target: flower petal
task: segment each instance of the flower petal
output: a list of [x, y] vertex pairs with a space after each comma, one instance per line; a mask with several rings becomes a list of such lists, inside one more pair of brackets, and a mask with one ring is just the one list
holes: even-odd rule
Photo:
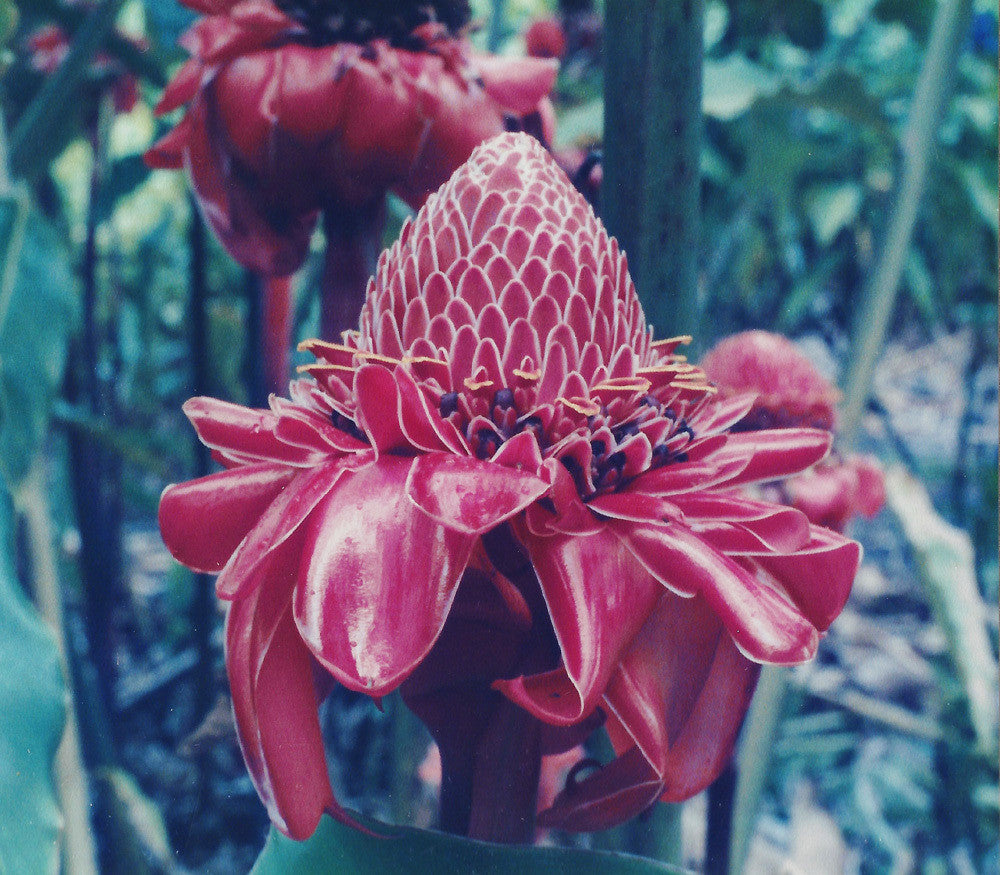
[[496, 685], [506, 696], [545, 722], [560, 725], [574, 724], [594, 711], [622, 652], [649, 614], [662, 591], [659, 585], [607, 529], [585, 536], [534, 537], [524, 525], [515, 525], [516, 535], [527, 550], [538, 578], [562, 655], [563, 667], [555, 672], [501, 681]]
[[430, 517], [450, 529], [470, 535], [481, 535], [513, 516], [546, 493], [550, 487], [547, 481], [529, 472], [470, 457], [439, 453], [421, 455], [415, 459], [406, 483], [406, 493], [419, 508]]
[[444, 528], [415, 506], [403, 489], [414, 459], [384, 456], [347, 474], [310, 515], [294, 601], [295, 617], [302, 636], [318, 660], [346, 687], [375, 696], [387, 694], [402, 682], [430, 650], [441, 631], [476, 538]]
[[332, 461], [298, 474], [267, 507], [223, 568], [216, 583], [217, 595], [223, 599], [233, 599], [243, 594], [256, 578], [257, 570], [271, 552], [284, 543], [299, 527], [313, 511], [319, 502], [334, 486], [347, 467], [341, 461]]
[[861, 558], [861, 545], [820, 526], [810, 526], [810, 543], [805, 547], [787, 555], [769, 554], [752, 557], [753, 561], [773, 576], [817, 629], [824, 632], [841, 611], [849, 595]]
[[753, 661], [780, 664], [795, 664], [812, 657], [818, 643], [817, 631], [785, 596], [756, 578], [753, 574], [708, 544], [682, 525], [673, 524], [658, 526], [631, 523], [612, 525], [613, 530], [634, 555], [665, 585], [682, 596], [700, 592], [725, 625], [743, 653]]
[[216, 573], [222, 568], [261, 515], [283, 490], [295, 474], [295, 470], [271, 462], [235, 468], [180, 484], [168, 485], [161, 497], [158, 516], [161, 534], [164, 542], [174, 557], [183, 564], [199, 572]]
[[359, 425], [364, 429], [378, 453], [387, 453], [395, 449], [409, 448], [410, 444], [399, 421], [399, 390], [392, 373], [382, 365], [368, 364], [359, 368], [355, 373], [354, 390], [359, 417]]
[[271, 410], [261, 410], [206, 397], [196, 397], [186, 401], [182, 408], [194, 427], [201, 441], [210, 448], [226, 454], [263, 461], [281, 462], [289, 465], [308, 466], [322, 458], [313, 451], [281, 442], [275, 434], [277, 418]]
[[[328, 778], [322, 738], [317, 716], [317, 703], [308, 651], [299, 638], [290, 613], [290, 590], [283, 566], [295, 558], [276, 554], [258, 573], [258, 579], [249, 596], [235, 601], [228, 614], [226, 624], [226, 659], [240, 744], [250, 775], [273, 823], [287, 835], [300, 840], [312, 835], [323, 812], [339, 813]], [[262, 621], [273, 621], [275, 609], [279, 618], [272, 633], [262, 641], [257, 628]]]
[[538, 826], [580, 832], [590, 832], [606, 829], [638, 815], [655, 803], [662, 794], [663, 783], [636, 746], [632, 749], [583, 780], [571, 782], [557, 795], [551, 807], [540, 813], [538, 819]]
[[[757, 681], [759, 667], [742, 656], [705, 599], [683, 599], [666, 593], [628, 650], [608, 687], [605, 703], [631, 741], [636, 744], [663, 783], [663, 799], [677, 802], [699, 792], [715, 779], [729, 757]], [[617, 728], [609, 716], [609, 730]]]
[[782, 478], [808, 468], [826, 456], [832, 443], [832, 435], [827, 431], [805, 428], [786, 428], [729, 434], [724, 447], [711, 456], [711, 462], [716, 463], [724, 459], [748, 459], [748, 463], [742, 472], [728, 481], [728, 486]]
[[475, 54], [473, 64], [482, 80], [485, 91], [506, 109], [517, 115], [525, 115], [536, 110], [539, 102], [552, 90], [558, 70], [558, 63], [552, 59], [511, 58], [485, 54]]
[[607, 706], [665, 783], [671, 798], [688, 798], [712, 781], [728, 756], [756, 683], [758, 668], [739, 653], [732, 639], [704, 598], [683, 599], [666, 592], [622, 659], [619, 668], [609, 683], [606, 698]]

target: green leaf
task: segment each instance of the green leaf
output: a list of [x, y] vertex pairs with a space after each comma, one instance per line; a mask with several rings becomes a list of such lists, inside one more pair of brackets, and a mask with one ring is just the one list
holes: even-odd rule
[[0, 330], [0, 472], [13, 492], [23, 479], [48, 426], [49, 405], [63, 376], [67, 339], [75, 320], [74, 279], [66, 251], [55, 233], [39, 215], [32, 214], [28, 217], [14, 285]]
[[99, 190], [95, 211], [95, 220], [100, 223], [109, 217], [120, 199], [130, 194], [149, 177], [150, 171], [141, 154], [133, 154], [117, 160], [112, 163]]
[[587, 102], [561, 113], [557, 127], [556, 140], [556, 147], [563, 147], [596, 142], [603, 138], [604, 103], [603, 98], [596, 98]]
[[113, 29], [115, 18], [125, 0], [104, 0], [101, 4], [93, 9], [75, 34], [68, 54], [57, 70], [45, 79], [44, 84], [18, 121], [10, 139], [10, 164], [14, 175], [32, 181], [43, 173], [64, 144], [67, 126], [72, 118], [72, 105], [87, 78], [89, 65], [94, 55]]
[[806, 197], [806, 211], [814, 236], [819, 244], [824, 247], [828, 246], [840, 231], [854, 222], [859, 213], [863, 197], [862, 187], [858, 183], [847, 182], [843, 183], [829, 184], [814, 187]]
[[709, 0], [705, 8], [704, 47], [706, 53], [716, 46], [725, 35], [729, 22], [729, 13], [727, 7], [719, 0]]
[[990, 228], [995, 235], [1000, 228], [1000, 217], [998, 217], [998, 207], [995, 184], [991, 186], [977, 168], [964, 164], [959, 167], [958, 173], [970, 201], [982, 219]]
[[12, 510], [10, 496], [0, 493], [0, 666], [0, 762], [0, 872], [11, 874], [58, 871], [60, 816], [56, 801], [52, 770], [54, 755], [63, 731], [66, 695], [57, 649], [51, 634], [24, 595], [10, 562]]
[[173, 861], [166, 826], [159, 808], [143, 793], [133, 777], [121, 769], [107, 768], [98, 771], [95, 776], [105, 787], [110, 804], [110, 810], [106, 825], [109, 832], [110, 855], [113, 859], [112, 871], [144, 875], [170, 871]]
[[987, 610], [978, 589], [972, 541], [966, 532], [951, 525], [938, 514], [924, 485], [900, 466], [887, 471], [885, 480], [887, 504], [897, 516], [916, 559], [919, 576], [937, 621], [945, 633], [951, 658], [962, 682], [969, 715], [980, 749], [995, 756], [998, 721], [997, 694], [997, 662], [991, 647], [985, 621]]
[[357, 875], [405, 872], [409, 875], [457, 873], [516, 873], [520, 875], [672, 875], [679, 875], [680, 870], [655, 861], [627, 855], [552, 847], [505, 846], [470, 840], [441, 833], [387, 825], [368, 820], [361, 820], [376, 836], [367, 835], [324, 816], [315, 834], [305, 842], [294, 842], [273, 829], [251, 875], [288, 875], [293, 872], [314, 875]]
[[725, 121], [735, 119], [751, 107], [758, 98], [774, 94], [779, 86], [778, 78], [740, 53], [734, 53], [720, 60], [704, 59], [703, 110], [706, 115]]

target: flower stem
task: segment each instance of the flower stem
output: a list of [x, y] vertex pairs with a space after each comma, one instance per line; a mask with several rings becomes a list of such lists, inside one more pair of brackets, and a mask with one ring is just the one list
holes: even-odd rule
[[267, 277], [263, 283], [262, 353], [267, 391], [282, 394], [287, 390], [290, 373], [289, 347], [292, 333], [291, 319], [292, 305], [291, 307], [292, 285], [291, 277]]
[[929, 40], [901, 142], [902, 165], [880, 255], [864, 293], [852, 345], [848, 370], [844, 382], [844, 398], [839, 435], [841, 446], [850, 450], [865, 409], [877, 360], [882, 349], [896, 301], [898, 289], [926, 185], [929, 169], [934, 156], [937, 133], [947, 107], [958, 62], [973, 11], [973, 0], [943, 0], [936, 8]]
[[701, 83], [704, 0], [653, 0], [643, 3], [607, 3], [605, 14], [605, 102], [604, 173], [601, 195], [602, 218], [628, 255], [629, 265], [648, 319], [661, 336], [691, 332], [698, 323], [698, 279], [697, 266], [700, 214], [699, 166], [701, 135]]
[[327, 246], [321, 288], [321, 308], [320, 323], [321, 335], [324, 339], [338, 341], [343, 331], [356, 328], [365, 298], [368, 279], [373, 273], [380, 248], [385, 221], [384, 200], [380, 199], [375, 204], [356, 209], [330, 208], [324, 212], [324, 226]]
[[478, 747], [472, 792], [470, 820], [468, 831], [469, 837], [495, 842], [531, 844], [534, 837], [541, 755], [539, 723], [527, 712], [505, 699], [501, 699]]

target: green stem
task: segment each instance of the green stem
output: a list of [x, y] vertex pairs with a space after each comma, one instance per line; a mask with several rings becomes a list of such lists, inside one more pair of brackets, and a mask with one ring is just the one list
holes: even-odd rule
[[702, 126], [701, 96], [704, 0], [644, 0], [640, 2], [613, 2], [606, 5], [605, 46], [605, 106], [604, 173], [601, 196], [603, 220], [629, 256], [629, 265], [648, 319], [662, 336], [693, 331], [698, 321], [698, 285], [697, 264], [700, 216], [699, 165]]
[[884, 342], [926, 184], [928, 169], [935, 150], [937, 133], [945, 111], [964, 37], [967, 32], [973, 9], [973, 0], [942, 0], [937, 4], [928, 46], [910, 108], [909, 118], [901, 142], [902, 164], [894, 201], [880, 255], [864, 293], [845, 383], [845, 399], [841, 416], [840, 439], [842, 448], [850, 448], [866, 406], [876, 362]]
[[760, 801], [769, 772], [788, 682], [788, 669], [784, 667], [763, 666], [752, 703], [742, 730], [738, 758], [738, 771], [733, 805], [732, 830], [730, 841], [729, 872], [735, 875], [743, 870], [755, 824]]

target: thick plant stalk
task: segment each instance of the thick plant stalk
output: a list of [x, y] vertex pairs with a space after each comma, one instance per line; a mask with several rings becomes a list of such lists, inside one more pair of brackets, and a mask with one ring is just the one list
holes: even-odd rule
[[385, 202], [381, 200], [376, 204], [354, 209], [330, 207], [324, 211], [324, 229], [326, 233], [326, 252], [321, 288], [321, 307], [320, 326], [322, 339], [339, 342], [343, 331], [357, 328], [361, 309], [364, 302], [368, 281], [374, 270], [381, 246], [381, 239], [385, 224]]
[[263, 282], [263, 326], [262, 351], [266, 385], [269, 392], [283, 393], [288, 389], [290, 362], [289, 350], [292, 330], [291, 318], [292, 277], [268, 277]]
[[604, 174], [602, 185], [602, 219], [628, 255], [629, 267], [650, 323], [661, 337], [691, 332], [697, 324], [698, 298], [697, 265], [700, 214], [699, 197], [699, 163], [701, 140], [701, 95], [704, 3], [700, 0], [646, 0], [640, 3], [611, 2], [606, 5], [605, 43]]
[[881, 253], [865, 290], [845, 382], [845, 398], [841, 419], [840, 437], [843, 448], [850, 448], [870, 392], [875, 364], [883, 346], [889, 322], [894, 309], [900, 280], [905, 264], [926, 182], [929, 165], [935, 152], [936, 136], [945, 111], [962, 45], [973, 12], [973, 0], [942, 0], [937, 5], [926, 53], [911, 104], [907, 125], [901, 140], [902, 164]]
[[[701, 96], [704, 0], [647, 0], [641, 3], [614, 2], [606, 4], [605, 29], [604, 173], [601, 196], [602, 219], [628, 255], [629, 265], [647, 317], [661, 337], [691, 332], [698, 322], [697, 261], [700, 217], [699, 162], [701, 143]], [[659, 805], [647, 821], [629, 828], [630, 849], [674, 863], [679, 862], [680, 807]]]
[[[54, 631], [66, 682], [72, 702], [72, 676], [68, 667], [65, 629], [55, 555], [53, 547], [51, 517], [48, 506], [42, 462], [39, 457], [17, 497], [17, 505], [26, 523], [32, 567], [35, 600], [41, 614]], [[56, 755], [55, 765], [57, 790], [64, 821], [64, 843], [63, 864], [67, 875], [97, 875], [95, 844], [89, 820], [90, 803], [85, 772], [83, 767], [76, 713], [73, 707], [68, 707], [65, 731]]]

